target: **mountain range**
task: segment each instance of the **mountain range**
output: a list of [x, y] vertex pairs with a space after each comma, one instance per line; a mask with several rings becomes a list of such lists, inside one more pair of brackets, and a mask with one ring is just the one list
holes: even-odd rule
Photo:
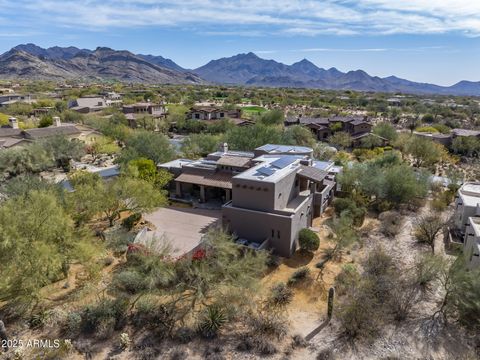
[[152, 56], [136, 55], [128, 51], [119, 51], [104, 47], [99, 47], [94, 50], [80, 49], [73, 47], [53, 47], [45, 49], [32, 44], [18, 45], [0, 56], [0, 78], [9, 79], [18, 78], [38, 80], [60, 80], [67, 79], [90, 80], [116, 80], [133, 83], [188, 84], [202, 84], [206, 83], [203, 79], [181, 68], [171, 60]]
[[263, 59], [251, 52], [214, 60], [196, 69], [190, 70], [183, 68], [170, 59], [160, 56], [136, 54], [123, 50], [121, 51], [99, 46], [96, 50], [81, 49], [74, 47], [51, 47], [46, 49], [32, 44], [23, 44], [15, 47], [0, 56], [0, 78], [11, 79], [15, 78], [53, 80], [71, 79], [92, 80], [116, 80], [133, 83], [184, 84], [203, 84], [212, 83], [251, 86], [275, 87], [316, 88], [323, 89], [428, 94], [471, 95], [480, 96], [480, 82], [461, 81], [451, 87], [410, 81], [393, 76], [383, 77], [372, 76], [361, 70], [342, 72], [335, 68], [325, 69], [318, 67], [307, 59], [288, 65], [272, 60]]

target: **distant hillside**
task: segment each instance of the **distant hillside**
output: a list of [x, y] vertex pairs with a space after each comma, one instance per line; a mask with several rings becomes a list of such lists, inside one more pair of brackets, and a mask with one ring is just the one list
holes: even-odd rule
[[65, 48], [53, 47], [55, 48], [44, 49], [32, 44], [18, 46], [0, 56], [0, 78], [17, 78], [47, 80], [72, 79], [97, 80], [114, 80], [139, 83], [182, 84], [201, 84], [205, 82], [196, 75], [183, 71], [179, 71], [168, 67], [155, 64], [127, 51], [119, 51], [100, 47], [93, 51], [78, 49], [73, 47]]
[[204, 79], [212, 82], [244, 85], [274, 87], [298, 87], [343, 90], [350, 90], [384, 92], [399, 92], [425, 94], [480, 95], [480, 82], [462, 81], [452, 86], [447, 87], [424, 83], [413, 82], [392, 76], [384, 78], [372, 76], [361, 70], [351, 71], [344, 73], [334, 68], [326, 70], [318, 67], [306, 59], [291, 65], [287, 65], [271, 60], [265, 60], [252, 53], [248, 53], [211, 61], [207, 64], [192, 71]]
[[9, 79], [17, 78], [26, 79], [58, 80], [65, 79], [98, 80], [115, 80], [127, 82], [167, 84], [201, 84], [212, 83], [272, 87], [286, 87], [383, 92], [395, 92], [425, 94], [466, 95], [480, 96], [480, 82], [462, 81], [450, 87], [414, 82], [393, 76], [383, 78], [372, 76], [361, 70], [350, 71], [345, 73], [334, 68], [324, 69], [305, 59], [291, 65], [287, 65], [276, 61], [263, 59], [251, 52], [211, 61], [205, 65], [191, 71], [181, 67], [173, 61], [160, 56], [136, 54], [126, 51], [121, 51], [100, 47], [95, 50], [81, 49], [74, 47], [51, 47], [46, 49], [33, 44], [21, 44], [0, 56], [0, 78]]
[[147, 55], [138, 54], [137, 56], [151, 63], [156, 65], [174, 70], [181, 72], [188, 72], [188, 70], [183, 68], [170, 59], [165, 58], [161, 56]]

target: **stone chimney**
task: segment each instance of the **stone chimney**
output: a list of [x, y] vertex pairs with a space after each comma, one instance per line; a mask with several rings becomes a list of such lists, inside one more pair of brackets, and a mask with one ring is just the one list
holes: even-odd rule
[[61, 121], [60, 117], [56, 116], [53, 117], [53, 122], [56, 127], [60, 127], [61, 125]]
[[227, 153], [228, 151], [228, 142], [227, 144], [226, 142], [221, 145], [221, 150], [223, 153]]
[[17, 118], [13, 117], [10, 117], [9, 120], [9, 124], [11, 128], [15, 129], [19, 129], [19, 127], [18, 123]]

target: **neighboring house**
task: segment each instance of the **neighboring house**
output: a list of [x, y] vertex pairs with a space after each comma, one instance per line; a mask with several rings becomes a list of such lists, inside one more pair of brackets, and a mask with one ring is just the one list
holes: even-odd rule
[[134, 128], [138, 127], [138, 121], [141, 117], [146, 116], [150, 116], [154, 118], [161, 118], [167, 116], [167, 109], [163, 103], [140, 102], [133, 104], [123, 106], [123, 112], [128, 120], [131, 127]]
[[[119, 165], [114, 165], [107, 167], [98, 167], [86, 164], [74, 163], [73, 166], [75, 170], [80, 171], [85, 171], [99, 175], [101, 179], [106, 181], [118, 177], [120, 174], [120, 169]], [[57, 183], [62, 186], [65, 190], [73, 193], [74, 189], [68, 178], [64, 178]]]
[[55, 109], [52, 107], [37, 107], [39, 108], [34, 108], [30, 114], [32, 116], [37, 117], [37, 118], [42, 116], [47, 115], [53, 111]]
[[480, 183], [473, 183], [465, 183], [458, 191], [455, 203], [455, 209], [454, 220], [455, 228], [463, 242], [463, 251], [466, 257], [468, 264], [471, 268], [480, 266]]
[[81, 140], [88, 144], [89, 142], [102, 135], [95, 130], [85, 126], [61, 122], [59, 117], [53, 117], [54, 125], [42, 128], [35, 128], [23, 130], [19, 128], [17, 119], [12, 116], [9, 120], [9, 126], [0, 128], [0, 149], [5, 148], [10, 148], [16, 146], [23, 146], [33, 141], [59, 135], [64, 136], [71, 140]]
[[[354, 147], [359, 145], [361, 139], [367, 135], [365, 134], [371, 134], [372, 125], [366, 117], [350, 116], [346, 117], [340, 116], [314, 118], [301, 116], [296, 118], [290, 118], [285, 121], [285, 126], [298, 125], [304, 126], [310, 129], [318, 141], [325, 141], [337, 131], [342, 131], [351, 135], [352, 139], [352, 146]], [[388, 143], [387, 139], [382, 138], [383, 143]]]
[[219, 107], [211, 106], [197, 106], [191, 108], [189, 112], [188, 111], [186, 115], [187, 119], [198, 120], [221, 120], [225, 118], [236, 119], [241, 119], [241, 113], [242, 115], [241, 109], [227, 110], [223, 109]]
[[478, 130], [472, 130], [456, 128], [454, 129], [453, 129], [451, 133], [453, 138], [458, 137], [475, 137], [480, 139], [480, 131]]
[[420, 132], [414, 131], [413, 134], [419, 137], [421, 137], [426, 138], [438, 143], [447, 147], [451, 145], [452, 141], [452, 135], [450, 134], [435, 133], [425, 132]]
[[432, 133], [418, 132], [414, 131], [413, 133], [417, 136], [430, 139], [447, 147], [451, 145], [454, 138], [460, 137], [474, 137], [480, 139], [480, 130], [472, 130], [466, 129], [456, 128], [451, 130], [451, 132], [447, 134], [437, 133]]
[[5, 94], [0, 96], [0, 107], [2, 107], [10, 105], [19, 102], [23, 102], [31, 104], [35, 102], [36, 101], [31, 95], [27, 94], [28, 95], [14, 94]]
[[85, 97], [81, 98], [78, 98], [69, 102], [68, 105], [68, 109], [84, 114], [88, 113], [97, 112], [102, 110], [108, 107], [106, 100], [102, 97]]
[[196, 161], [181, 159], [158, 165], [174, 174], [174, 197], [178, 199], [199, 198], [202, 203], [216, 198], [222, 202], [222, 225], [237, 238], [237, 242], [256, 249], [269, 248], [281, 256], [290, 256], [296, 248], [298, 233], [301, 229], [312, 225], [312, 219], [322, 214], [333, 198], [335, 190], [335, 174], [341, 169], [328, 162], [318, 162], [311, 159], [312, 148], [268, 144], [255, 149], [253, 153], [230, 151], [225, 143], [221, 151], [210, 154], [205, 158]]

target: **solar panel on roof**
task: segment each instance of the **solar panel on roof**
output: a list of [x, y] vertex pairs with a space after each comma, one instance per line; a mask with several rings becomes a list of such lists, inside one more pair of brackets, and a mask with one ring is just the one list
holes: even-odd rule
[[265, 167], [262, 167], [257, 170], [257, 171], [263, 175], [268, 176], [269, 176], [275, 173], [275, 171], [269, 168]]
[[278, 145], [267, 144], [261, 147], [263, 150], [268, 152], [271, 151], [276, 150], [274, 149], [278, 148]]
[[283, 157], [271, 163], [271, 165], [280, 169], [282, 169], [290, 165], [296, 161], [297, 159], [298, 158], [287, 156], [289, 157]]

